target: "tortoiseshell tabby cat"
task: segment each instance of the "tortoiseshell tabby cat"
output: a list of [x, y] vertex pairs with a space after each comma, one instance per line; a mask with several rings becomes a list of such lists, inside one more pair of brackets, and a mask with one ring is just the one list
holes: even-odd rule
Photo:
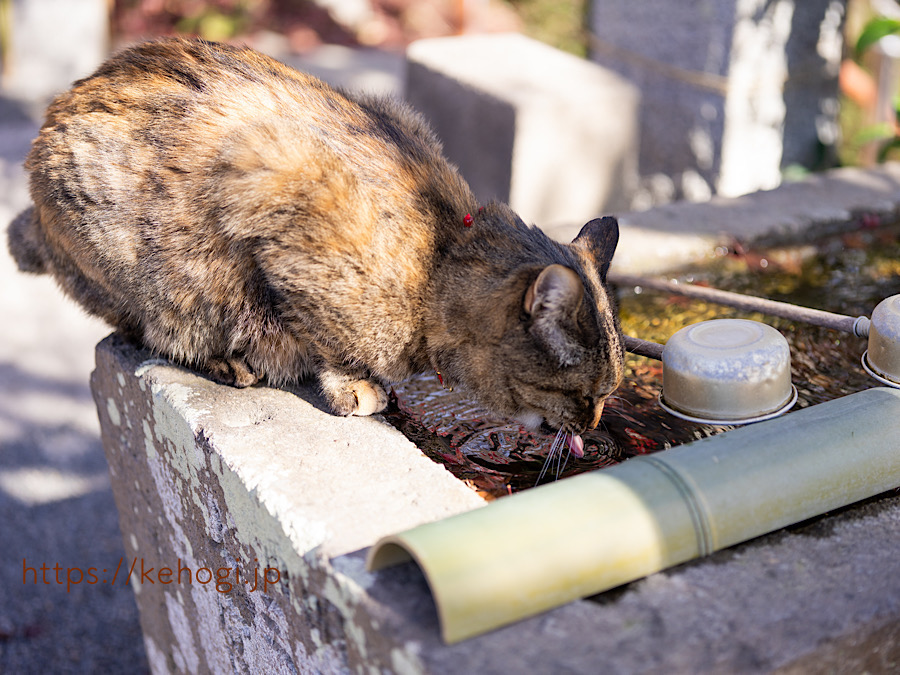
[[502, 204], [479, 205], [457, 171], [443, 158], [437, 138], [414, 112], [397, 102], [341, 93], [252, 50], [187, 39], [167, 39], [136, 46], [117, 55], [52, 103], [26, 162], [33, 202], [9, 227], [9, 248], [23, 271], [52, 274], [65, 292], [135, 341], [224, 383], [244, 388], [263, 377], [276, 384], [314, 373], [335, 413], [367, 415], [385, 408], [384, 385], [422, 371], [437, 370], [447, 386], [464, 386], [486, 407], [535, 427], [543, 421], [574, 435], [598, 423], [604, 399], [620, 384], [623, 370], [623, 342], [605, 276], [619, 236], [615, 218], [592, 220], [569, 246], [554, 242]]

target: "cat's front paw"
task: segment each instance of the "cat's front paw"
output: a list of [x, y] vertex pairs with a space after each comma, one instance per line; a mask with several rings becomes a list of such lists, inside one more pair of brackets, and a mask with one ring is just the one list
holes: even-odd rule
[[378, 384], [369, 380], [361, 380], [352, 384], [350, 388], [356, 401], [356, 408], [347, 414], [359, 416], [367, 416], [384, 410], [388, 402], [388, 398], [386, 393], [382, 387]]
[[243, 357], [234, 357], [227, 359], [211, 359], [207, 361], [205, 369], [209, 376], [218, 383], [241, 388], [252, 386], [259, 381], [259, 377], [252, 369]]
[[318, 373], [323, 392], [335, 413], [344, 416], [367, 416], [381, 411], [387, 406], [388, 398], [383, 388], [374, 380], [326, 369]]
[[381, 411], [387, 406], [388, 398], [383, 388], [378, 384], [368, 380], [360, 380], [351, 383], [332, 399], [332, 406], [337, 414], [345, 416], [367, 416]]

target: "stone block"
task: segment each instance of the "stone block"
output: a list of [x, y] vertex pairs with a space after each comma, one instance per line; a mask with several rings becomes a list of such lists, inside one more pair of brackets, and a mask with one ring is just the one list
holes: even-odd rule
[[900, 662], [900, 498], [891, 493], [831, 516], [796, 526], [454, 645], [442, 645], [428, 585], [412, 563], [372, 574], [364, 570], [365, 551], [383, 534], [482, 505], [482, 500], [380, 419], [331, 417], [310, 386], [284, 391], [261, 386], [240, 390], [224, 387], [159, 360], [113, 336], [100, 343], [92, 382], [126, 553], [111, 583], [130, 583], [136, 595], [148, 658], [152, 672], [481, 673], [569, 672], [598, 673], [726, 672], [890, 671]]
[[137, 351], [113, 336], [99, 345], [92, 383], [128, 560], [117, 573], [132, 583], [138, 603], [148, 656], [153, 672], [290, 672], [291, 665], [305, 672], [342, 672], [365, 664], [396, 671], [415, 654], [406, 654], [403, 639], [391, 644], [377, 636], [373, 625], [390, 624], [392, 617], [365, 609], [367, 579], [360, 554], [352, 555], [381, 534], [484, 504], [477, 495], [423, 455], [395, 429], [373, 418], [336, 418], [322, 410], [323, 404], [309, 387], [292, 392], [265, 388], [244, 391], [224, 388]]
[[443, 143], [447, 157], [458, 166], [480, 201], [497, 200], [508, 202], [526, 222], [542, 225], [582, 224], [595, 216], [628, 208], [637, 178], [636, 118], [639, 100], [635, 89], [619, 77], [596, 65], [520, 35], [506, 34], [428, 39], [413, 43], [407, 51], [406, 99], [429, 120]]
[[[845, 168], [814, 174], [801, 181], [785, 183], [774, 189], [756, 192], [736, 198], [714, 197], [706, 203], [680, 202], [619, 215], [620, 240], [612, 265], [613, 273], [648, 274], [667, 272], [714, 255], [717, 248], [732, 246], [736, 240], [743, 244], [796, 243], [810, 236], [819, 236], [852, 228], [860, 217], [877, 218], [884, 222], [894, 222], [900, 215], [900, 163], [888, 163], [868, 169]], [[570, 241], [578, 233], [579, 225], [547, 229], [548, 234], [559, 241]]]
[[107, 56], [109, 47], [108, 22], [109, 3], [105, 0], [12, 0], [10, 43], [4, 46], [2, 66], [2, 90], [7, 96], [32, 101], [41, 101], [69, 88], [72, 82], [91, 73]]
[[640, 167], [644, 205], [680, 197], [702, 199], [714, 194], [734, 196], [779, 185], [783, 169], [794, 164], [813, 169], [827, 162], [837, 140], [838, 87], [837, 80], [842, 48], [843, 3], [832, 0], [811, 0], [807, 2], [750, 0], [692, 0], [688, 2], [608, 0], [591, 4], [592, 59], [634, 83], [641, 91], [640, 132]]

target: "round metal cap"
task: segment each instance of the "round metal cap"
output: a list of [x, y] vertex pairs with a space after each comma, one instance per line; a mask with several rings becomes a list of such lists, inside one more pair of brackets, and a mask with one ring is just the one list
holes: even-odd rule
[[868, 348], [863, 357], [863, 366], [872, 375], [883, 383], [896, 387], [900, 386], [900, 295], [895, 295], [884, 300], [877, 306], [873, 312], [869, 329]]
[[763, 323], [739, 319], [722, 319], [703, 322], [683, 328], [670, 338], [663, 351], [663, 388], [659, 402], [668, 411], [683, 418], [713, 424], [744, 424], [780, 415], [794, 404], [797, 395], [790, 379], [790, 350], [786, 339], [777, 330]]

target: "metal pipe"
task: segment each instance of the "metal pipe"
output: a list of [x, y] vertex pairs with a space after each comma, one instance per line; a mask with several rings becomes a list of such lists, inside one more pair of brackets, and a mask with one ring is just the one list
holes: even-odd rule
[[868, 337], [869, 320], [865, 317], [853, 317], [766, 299], [691, 284], [624, 274], [609, 273], [608, 282], [621, 286], [638, 286], [704, 300], [746, 311], [752, 311], [849, 333], [862, 337]]
[[625, 348], [628, 352], [638, 355], [658, 360], [662, 360], [664, 345], [634, 337], [626, 335], [624, 336]]

